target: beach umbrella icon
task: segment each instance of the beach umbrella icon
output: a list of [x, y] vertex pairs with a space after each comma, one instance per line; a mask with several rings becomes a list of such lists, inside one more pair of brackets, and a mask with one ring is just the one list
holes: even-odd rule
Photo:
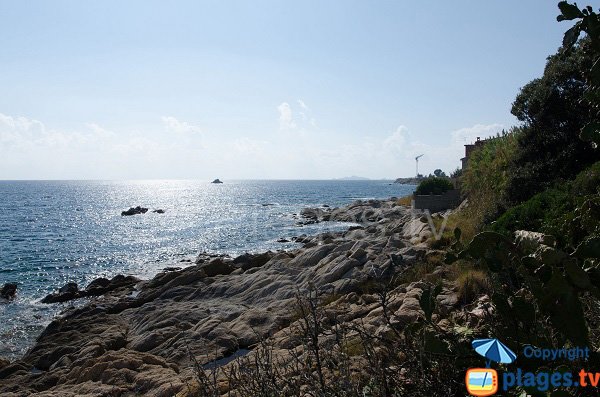
[[500, 341], [496, 339], [477, 339], [472, 342], [472, 346], [476, 352], [487, 359], [486, 367], [489, 367], [491, 361], [508, 364], [512, 363], [516, 358], [516, 354]]

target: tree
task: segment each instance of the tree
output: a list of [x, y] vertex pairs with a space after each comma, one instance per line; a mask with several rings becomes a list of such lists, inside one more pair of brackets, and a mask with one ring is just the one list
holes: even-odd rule
[[561, 179], [570, 179], [598, 159], [598, 150], [591, 143], [580, 139], [580, 130], [588, 124], [599, 119], [588, 101], [584, 101], [584, 95], [589, 86], [585, 73], [591, 68], [594, 61], [590, 40], [585, 38], [576, 43], [568, 52], [563, 47], [556, 54], [549, 57], [542, 77], [534, 80], [523, 87], [513, 103], [511, 112], [523, 123], [513, 164], [507, 192], [509, 201], [514, 204], [524, 201]]
[[[588, 87], [585, 94], [585, 98], [595, 110], [597, 116], [600, 109], [600, 14], [595, 13], [592, 7], [588, 6], [580, 10], [576, 4], [571, 4], [566, 1], [562, 1], [558, 4], [561, 14], [556, 18], [559, 22], [567, 20], [578, 20], [575, 25], [565, 32], [563, 41], [563, 45], [567, 50], [572, 49], [581, 33], [586, 32], [590, 40], [594, 63], [587, 73]], [[585, 125], [581, 131], [581, 138], [593, 142], [597, 145], [600, 145], [600, 123], [596, 122], [592, 122]]]
[[437, 169], [435, 170], [434, 171], [434, 175], [437, 177], [446, 177], [446, 175], [441, 169]]
[[463, 173], [463, 169], [457, 167], [450, 175], [451, 178], [457, 178], [461, 177]]

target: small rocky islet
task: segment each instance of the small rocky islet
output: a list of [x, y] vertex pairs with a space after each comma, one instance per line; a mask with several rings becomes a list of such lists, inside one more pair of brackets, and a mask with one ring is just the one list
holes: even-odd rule
[[[149, 210], [148, 208], [140, 206], [135, 206], [137, 207], [131, 207], [127, 210], [121, 212], [121, 216], [129, 216], [143, 214], [147, 213]], [[153, 213], [164, 214], [166, 211], [162, 209], [155, 209], [151, 211]]]
[[[361, 291], [361, 286], [390, 272], [401, 272], [426, 257], [437, 253], [425, 243], [432, 236], [426, 222], [415, 210], [399, 205], [395, 199], [359, 201], [342, 208], [323, 207], [303, 210], [305, 221], [316, 222], [327, 220], [355, 223], [349, 230], [294, 238], [304, 246], [294, 250], [241, 255], [235, 258], [220, 255], [200, 254], [193, 265], [182, 269], [167, 269], [148, 281], [125, 276], [96, 280], [82, 290], [71, 283], [43, 299], [44, 303], [59, 302], [86, 297], [92, 299], [82, 306], [71, 308], [50, 323], [38, 338], [36, 344], [20, 359], [14, 362], [0, 361], [0, 396], [111, 396], [116, 395], [187, 396], [195, 377], [193, 367], [242, 354], [251, 354], [262, 338], [272, 337], [277, 354], [283, 354], [291, 348], [285, 332], [296, 319], [292, 309], [298, 294], [312, 289], [335, 297], [339, 318], [346, 322], [360, 321], [373, 334], [387, 332], [376, 297]], [[423, 282], [413, 282], [390, 291], [390, 309], [393, 323], [407, 324], [423, 315], [418, 300], [425, 287]], [[437, 298], [442, 308], [449, 312], [457, 303], [457, 297], [452, 285], [447, 284]]]

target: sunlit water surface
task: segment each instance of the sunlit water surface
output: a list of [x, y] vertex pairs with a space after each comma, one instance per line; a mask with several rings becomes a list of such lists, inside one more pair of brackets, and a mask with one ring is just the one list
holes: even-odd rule
[[[400, 196], [410, 193], [414, 187], [381, 181], [238, 181], [215, 184], [198, 181], [0, 181], [0, 286], [7, 282], [18, 282], [18, 298], [10, 304], [0, 304], [0, 356], [14, 358], [23, 354], [53, 317], [72, 303], [49, 305], [39, 303], [40, 299], [65, 283], [74, 281], [82, 288], [95, 278], [125, 274], [148, 279], [167, 266], [185, 266], [181, 259], [191, 259], [200, 252], [236, 254], [259, 251], [295, 248], [294, 243], [278, 243], [276, 239], [343, 229], [349, 225], [331, 222], [300, 226], [294, 216], [303, 208], [325, 204], [339, 206], [360, 199]], [[163, 214], [150, 213], [126, 217], [119, 215], [122, 210], [138, 205], [167, 211]]]

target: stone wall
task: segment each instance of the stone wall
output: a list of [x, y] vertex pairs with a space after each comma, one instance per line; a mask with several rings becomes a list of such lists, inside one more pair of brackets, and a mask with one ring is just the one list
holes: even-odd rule
[[441, 195], [414, 195], [414, 208], [424, 210], [428, 209], [431, 213], [449, 209], [456, 208], [461, 203], [460, 192], [457, 188], [453, 190], [450, 190]]

